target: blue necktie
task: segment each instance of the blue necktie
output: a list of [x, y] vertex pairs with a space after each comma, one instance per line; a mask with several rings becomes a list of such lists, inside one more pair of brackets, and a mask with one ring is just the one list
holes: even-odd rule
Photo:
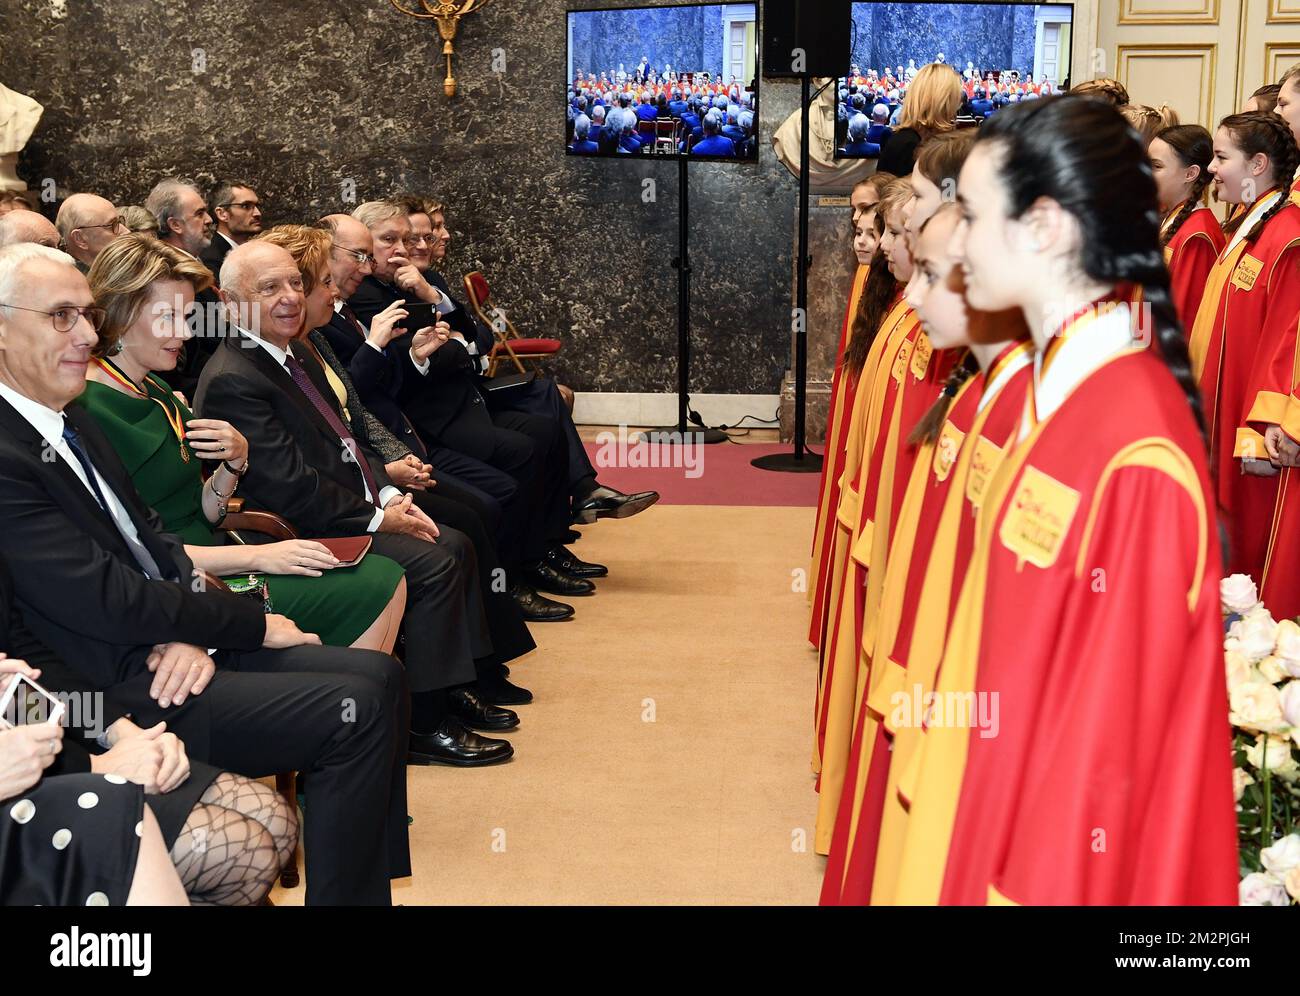
[[113, 522], [143, 572], [151, 579], [162, 579], [162, 573], [153, 557], [140, 541], [132, 536], [117, 519], [98, 482], [98, 478], [92, 462], [82, 446], [78, 432], [65, 420], [62, 437], [83, 468], [88, 482], [98, 502]]

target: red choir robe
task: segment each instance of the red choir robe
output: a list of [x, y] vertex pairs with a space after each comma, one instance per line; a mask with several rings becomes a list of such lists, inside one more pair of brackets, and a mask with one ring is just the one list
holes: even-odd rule
[[933, 712], [924, 734], [896, 897], [905, 904], [1235, 904], [1238, 872], [1230, 732], [1223, 659], [1215, 510], [1204, 446], [1184, 395], [1156, 351], [1134, 346], [1134, 317], [1121, 301], [1074, 322], [1037, 361], [1018, 442], [996, 471], [978, 521], [976, 543], [944, 654]]
[[[1205, 207], [1199, 207], [1190, 214], [1170, 240], [1164, 249], [1166, 263], [1170, 272], [1171, 291], [1175, 307], [1186, 334], [1190, 336], [1209, 275], [1226, 242], [1222, 229], [1212, 211]], [[1180, 203], [1167, 217], [1161, 231], [1170, 224], [1182, 208]]]
[[810, 598], [811, 612], [809, 640], [815, 648], [820, 646], [828, 589], [828, 566], [840, 490], [840, 478], [844, 470], [844, 448], [847, 435], [848, 413], [852, 410], [858, 371], [844, 371], [844, 357], [869, 269], [868, 265], [859, 265], [853, 279], [837, 352], [826, 425], [823, 463], [812, 549]]
[[1204, 401], [1218, 502], [1226, 521], [1230, 552], [1227, 573], [1246, 573], [1261, 582], [1279, 479], [1242, 473], [1240, 457], [1267, 458], [1261, 434], [1247, 426], [1247, 422], [1279, 424], [1290, 385], [1290, 352], [1300, 308], [1300, 282], [1295, 271], [1300, 262], [1300, 207], [1288, 204], [1272, 218], [1253, 245], [1244, 240], [1260, 216], [1286, 192], [1275, 189], [1258, 198], [1225, 246], [1210, 273], [1189, 342], [1189, 351]]
[[[1003, 448], [1019, 413], [1032, 356], [1031, 342], [1010, 343], [985, 374], [975, 374], [962, 385], [952, 403], [937, 443], [927, 445], [916, 458], [887, 565], [885, 589], [868, 685], [860, 702], [853, 748], [822, 892], [824, 904], [863, 904], [872, 898], [873, 875], [893, 876], [888, 855], [877, 861], [877, 844], [882, 812], [901, 772], [896, 716], [892, 715], [909, 670], [909, 658], [917, 617], [925, 618], [924, 630], [931, 635], [946, 629], [950, 588], [956, 566], [970, 549], [960, 535], [972, 533], [973, 515], [966, 494], [972, 454], [978, 451], [986, 474], [990, 458]], [[1013, 397], [1012, 404], [995, 405], [1005, 388]], [[864, 750], [864, 738], [872, 734], [876, 740], [869, 751]], [[1000, 442], [990, 447], [987, 434]], [[978, 483], [971, 495], [978, 501]], [[989, 416], [1001, 412], [991, 424]]]
[[915, 314], [901, 298], [882, 325], [876, 341], [885, 340], [872, 376], [870, 396], [864, 399], [863, 390], [868, 384], [860, 379], [855, 405], [865, 409], [866, 439], [871, 445], [863, 449], [854, 477], [845, 475], [841, 492], [838, 539], [845, 544], [836, 615], [828, 619], [828, 630], [822, 646], [822, 664], [817, 716], [820, 759], [818, 812], [814, 838], [815, 853], [828, 853], [852, 739], [860, 666], [860, 644], [866, 600], [866, 573], [862, 565], [863, 551], [870, 548], [870, 537], [863, 538], [864, 525], [870, 527], [861, 510], [876, 508], [876, 487], [883, 450], [897, 443], [894, 417], [898, 400], [906, 391], [913, 344], [922, 331]]

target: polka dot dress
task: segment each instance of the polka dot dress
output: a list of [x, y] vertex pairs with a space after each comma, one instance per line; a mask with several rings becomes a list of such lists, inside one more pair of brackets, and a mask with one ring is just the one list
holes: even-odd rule
[[117, 776], [85, 773], [46, 778], [24, 793], [0, 803], [0, 900], [6, 905], [96, 906], [125, 904], [136, 862], [142, 829], [144, 798], [141, 788]]

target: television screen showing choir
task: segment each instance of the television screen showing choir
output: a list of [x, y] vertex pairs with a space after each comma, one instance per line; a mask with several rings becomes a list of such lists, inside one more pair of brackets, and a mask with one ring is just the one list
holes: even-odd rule
[[[1069, 87], [1069, 42], [1072, 13], [1071, 5], [880, 3], [853, 3], [852, 61], [847, 75], [838, 81], [836, 151], [840, 158], [878, 158], [906, 114], [905, 101], [920, 67], [929, 62], [950, 66], [960, 79], [962, 94], [957, 118], [967, 124], [977, 124], [1008, 105], [1057, 93]], [[909, 48], [923, 57], [902, 57], [896, 41], [907, 37]]]
[[570, 155], [688, 157], [727, 160], [757, 160], [757, 106], [755, 4], [715, 4], [683, 7], [570, 12], [565, 146]]

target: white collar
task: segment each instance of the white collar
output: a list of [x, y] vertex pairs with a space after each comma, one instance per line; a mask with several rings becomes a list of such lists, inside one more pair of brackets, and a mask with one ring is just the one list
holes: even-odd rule
[[[1036, 421], [1041, 423], [1055, 413], [1077, 386], [1108, 360], [1123, 351], [1136, 346], [1129, 303], [1120, 303], [1112, 309], [1089, 320], [1087, 326], [1061, 343], [1044, 377], [1042, 373], [1043, 351], [1034, 354], [1034, 400]], [[1020, 438], [1024, 439], [1028, 432], [1028, 422], [1022, 422]]]
[[57, 447], [61, 443], [65, 421], [63, 412], [51, 409], [27, 397], [8, 385], [0, 381], [0, 396], [12, 405], [15, 409], [42, 437], [52, 447]]
[[1282, 197], [1288, 192], [1283, 189], [1279, 188], [1259, 200], [1252, 206], [1236, 229], [1220, 255], [1220, 259], [1224, 258], [1243, 240], [1253, 227], [1257, 220]]
[[236, 325], [237, 330], [267, 351], [276, 361], [278, 366], [285, 367], [289, 356], [293, 355], [290, 350], [282, 349], [248, 330]]

